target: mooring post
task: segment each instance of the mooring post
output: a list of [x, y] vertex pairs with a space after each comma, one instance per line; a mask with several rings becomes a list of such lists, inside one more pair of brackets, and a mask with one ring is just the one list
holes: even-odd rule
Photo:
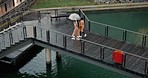
[[46, 60], [46, 64], [51, 64], [51, 50], [49, 48], [45, 48], [45, 52]]
[[57, 52], [56, 53], [56, 60], [59, 61], [61, 60], [61, 53]]

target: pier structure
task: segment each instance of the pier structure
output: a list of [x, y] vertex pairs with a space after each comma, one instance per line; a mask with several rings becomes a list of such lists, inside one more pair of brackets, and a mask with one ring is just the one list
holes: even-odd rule
[[[115, 27], [110, 25], [104, 24], [98, 22], [92, 21], [86, 16], [84, 11], [80, 8], [74, 9], [73, 10], [79, 14], [79, 15], [85, 19], [85, 29], [88, 35], [86, 38], [83, 38], [79, 40], [72, 40], [71, 38], [71, 34], [73, 30], [73, 24], [71, 20], [67, 19], [67, 17], [62, 17], [57, 20], [50, 17], [50, 15], [58, 8], [53, 8], [51, 9], [42, 9], [32, 10], [26, 15], [21, 18], [23, 21], [0, 32], [0, 58], [1, 60], [7, 56], [8, 55], [21, 48], [30, 44], [35, 45], [37, 45], [46, 49], [46, 55], [47, 63], [51, 63], [51, 50], [53, 50], [57, 52], [57, 57], [60, 57], [60, 54], [66, 54], [71, 56], [88, 62], [102, 67], [107, 68], [120, 73], [125, 74], [131, 77], [147, 77], [148, 73], [148, 41], [148, 35], [121, 28]], [[118, 61], [117, 59], [112, 59], [117, 57], [113, 53], [118, 50], [122, 53], [122, 57], [119, 58], [123, 60]], [[92, 31], [92, 26], [98, 26], [101, 31], [97, 34], [96, 33]], [[134, 38], [137, 36], [139, 37], [139, 42], [137, 43], [130, 39], [131, 37]], [[65, 8], [61, 8], [57, 10], [63, 10], [65, 10]], [[112, 30], [118, 31], [118, 33], [113, 33], [114, 31]], [[68, 8], [69, 10], [67, 10], [67, 14], [69, 13], [70, 8]], [[38, 15], [38, 11], [41, 15], [39, 18]], [[85, 8], [84, 8], [84, 10], [89, 10]], [[11, 60], [15, 61], [15, 58]], [[2, 60], [5, 61], [10, 61], [8, 60]], [[114, 36], [117, 35], [118, 37]]]

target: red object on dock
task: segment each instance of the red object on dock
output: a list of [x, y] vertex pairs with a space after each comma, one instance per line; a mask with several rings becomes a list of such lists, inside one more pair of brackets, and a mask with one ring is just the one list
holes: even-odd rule
[[122, 64], [123, 60], [123, 54], [125, 54], [121, 51], [117, 50], [116, 49], [113, 53], [112, 57], [114, 62], [120, 64]]

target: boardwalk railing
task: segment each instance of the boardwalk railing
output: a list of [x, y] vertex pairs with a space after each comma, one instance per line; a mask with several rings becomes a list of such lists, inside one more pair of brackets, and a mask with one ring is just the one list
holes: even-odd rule
[[[116, 49], [114, 48], [96, 43], [83, 39], [82, 39], [79, 41], [75, 40], [77, 41], [72, 40], [70, 35], [53, 30], [49, 29], [39, 26], [25, 26], [22, 24], [18, 24], [11, 28], [5, 30], [1, 32], [0, 33], [0, 53], [4, 52], [5, 48], [6, 50], [7, 48], [17, 44], [21, 41], [23, 41], [29, 39], [33, 39], [47, 44], [51, 44], [58, 47], [65, 49], [66, 51], [70, 51], [72, 53], [80, 55], [84, 57], [84, 56], [88, 58], [96, 60], [101, 61], [101, 62], [114, 67], [116, 64], [112, 59], [112, 54]], [[123, 63], [121, 66], [121, 70], [124, 70], [140, 74], [141, 75], [148, 75], [148, 59], [137, 55], [122, 51], [124, 52], [124, 56]], [[95, 49], [92, 49], [93, 48]], [[118, 66], [117, 67], [118, 69]]]
[[[139, 45], [144, 47], [148, 47], [148, 36], [147, 34], [143, 34], [138, 32], [136, 32], [129, 30], [113, 26], [97, 22], [93, 21], [90, 20], [81, 9], [79, 9], [79, 13], [81, 17], [84, 17], [85, 21], [85, 23], [86, 29], [97, 34], [104, 35], [102, 36], [107, 36], [114, 39], [122, 41], [136, 45]], [[1, 27], [5, 26], [6, 24], [8, 28], [10, 26], [8, 25], [13, 25], [15, 20], [19, 18], [20, 20], [18, 21], [22, 21], [23, 16], [29, 13], [33, 13], [36, 14], [40, 21], [40, 15], [43, 12], [41, 11], [36, 12], [34, 11], [29, 11], [25, 13], [21, 12], [15, 13], [17, 14], [13, 14], [11, 15], [15, 17], [15, 18], [14, 19], [10, 19], [10, 18], [14, 18], [10, 16], [9, 18], [5, 18], [5, 20], [0, 23], [7, 22], [3, 24], [2, 25]], [[50, 9], [45, 12], [54, 11], [54, 9]], [[61, 9], [59, 10], [63, 11], [63, 9]], [[70, 9], [69, 7], [68, 10]], [[38, 14], [39, 12], [40, 14]], [[16, 17], [14, 16], [18, 16]]]
[[[35, 2], [35, 0], [25, 0], [22, 2], [21, 0], [22, 3], [18, 5], [20, 6], [13, 6], [12, 1], [15, 1], [13, 0], [8, 0], [4, 2], [5, 3], [0, 4], [1, 8], [5, 8], [4, 7], [5, 4], [10, 5], [10, 7], [8, 6], [6, 7], [8, 10], [4, 12], [0, 15], [0, 30], [1, 32], [2, 28], [6, 28], [9, 27], [10, 24], [11, 26], [15, 24], [12, 24], [17, 21], [18, 22], [19, 21], [20, 23], [20, 19], [21, 20], [23, 15], [25, 15], [25, 13], [28, 11], [26, 11], [30, 6], [31, 4]], [[26, 12], [24, 12], [25, 10]], [[12, 3], [9, 3], [10, 2]]]
[[[26, 26], [27, 37], [35, 38], [36, 39], [43, 42], [57, 46], [63, 48], [63, 49], [71, 51], [78, 54], [82, 54], [84, 56], [98, 60], [105, 62], [113, 66], [115, 65], [115, 63], [112, 58], [112, 56], [113, 52], [117, 49], [114, 48], [96, 43], [83, 39], [82, 39], [79, 41], [74, 41], [71, 39], [71, 35], [66, 35], [68, 34], [63, 33], [53, 30], [52, 30], [38, 26]], [[124, 54], [124, 63], [122, 64], [122, 68], [125, 69], [130, 70], [128, 71], [134, 72], [145, 75], [148, 74], [148, 59], [134, 54], [128, 53], [130, 52], [124, 52], [123, 50]], [[92, 49], [93, 47], [94, 49], [94, 50]], [[33, 34], [30, 34], [31, 33]]]
[[[148, 36], [147, 34], [143, 34], [138, 32], [136, 32], [129, 30], [121, 28], [120, 28], [113, 26], [97, 22], [93, 21], [92, 21], [89, 19], [88, 18], [85, 14], [80, 8], [79, 11], [80, 16], [84, 18], [85, 20], [85, 24], [87, 28], [87, 30], [92, 31], [90, 32], [95, 32], [95, 33], [110, 37], [111, 38], [116, 39], [118, 40], [127, 42], [135, 45], [139, 45], [145, 47], [145, 46], [148, 47]], [[98, 30], [95, 30], [96, 29]]]
[[[49, 29], [39, 26], [25, 26], [22, 24], [18, 24], [0, 32], [0, 53], [5, 52], [5, 48], [6, 49], [10, 47], [13, 47], [13, 45], [19, 44], [20, 41], [24, 41], [31, 38], [32, 39], [40, 41], [47, 44], [51, 44], [64, 49], [72, 52], [73, 53], [81, 55], [92, 59], [104, 62], [106, 64], [113, 66], [115, 66], [115, 64], [113, 60], [112, 59], [112, 53], [117, 49], [107, 46], [103, 45], [90, 41], [83, 39], [82, 39], [79, 41], [75, 41], [71, 40], [71, 36], [64, 33], [59, 32], [54, 30]], [[85, 17], [85, 21], [86, 27], [89, 31], [94, 32], [92, 29], [94, 28], [92, 27], [99, 27], [97, 32], [102, 35], [107, 36], [120, 40], [129, 42], [134, 44], [135, 42], [134, 41], [137, 35], [141, 37], [139, 37], [140, 40], [138, 44], [145, 46], [147, 46], [148, 45], [147, 35], [139, 33], [124, 29], [96, 22], [92, 21], [89, 20], [82, 10], [79, 11], [81, 12], [80, 15], [84, 17]], [[122, 66], [121, 64], [121, 69], [136, 73], [144, 75], [148, 75], [148, 59], [140, 56], [138, 55], [132, 54], [128, 52], [123, 51], [124, 53], [124, 58]], [[113, 32], [115, 31], [118, 31], [118, 33]], [[133, 37], [133, 39], [129, 39], [132, 37]], [[117, 33], [117, 36], [113, 36], [116, 35]], [[93, 48], [95, 49], [92, 49]]]

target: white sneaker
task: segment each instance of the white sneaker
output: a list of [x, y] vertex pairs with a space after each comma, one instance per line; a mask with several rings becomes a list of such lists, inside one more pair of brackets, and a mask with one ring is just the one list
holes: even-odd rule
[[88, 35], [86, 34], [83, 36], [86, 37]]
[[70, 39], [75, 40], [75, 38], [73, 37]]
[[80, 40], [80, 38], [76, 38], [76, 40]]
[[83, 36], [78, 36], [81, 37]]

